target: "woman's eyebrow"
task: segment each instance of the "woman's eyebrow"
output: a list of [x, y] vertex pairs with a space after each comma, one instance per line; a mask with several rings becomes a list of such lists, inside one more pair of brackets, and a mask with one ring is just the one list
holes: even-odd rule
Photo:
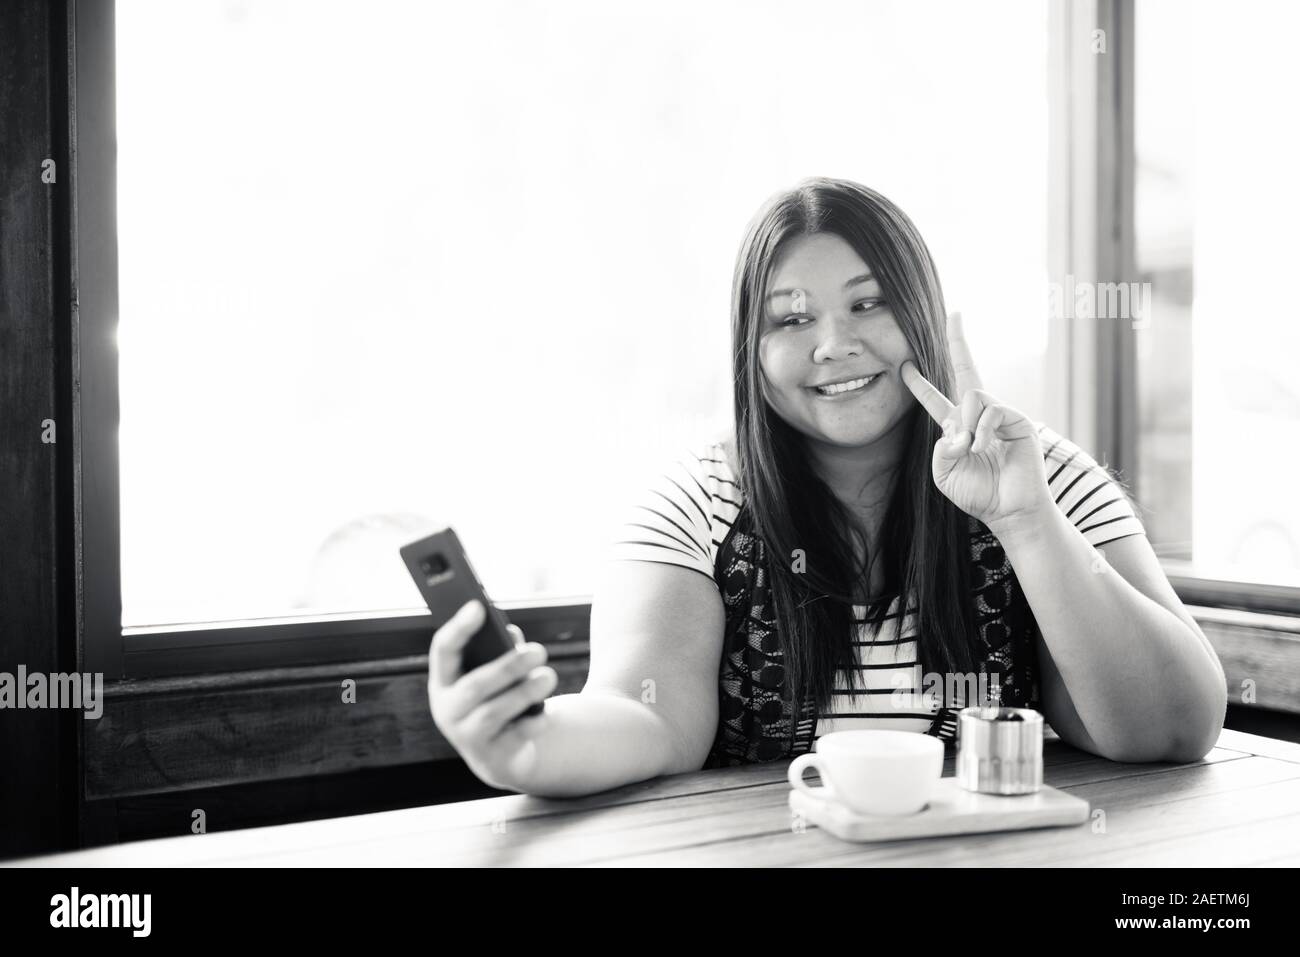
[[[849, 280], [845, 283], [843, 288], [847, 290], [859, 284], [874, 280], [874, 276], [870, 273], [865, 273]], [[793, 288], [782, 288], [769, 293], [767, 297], [769, 301], [784, 295], [791, 295], [797, 290]]]

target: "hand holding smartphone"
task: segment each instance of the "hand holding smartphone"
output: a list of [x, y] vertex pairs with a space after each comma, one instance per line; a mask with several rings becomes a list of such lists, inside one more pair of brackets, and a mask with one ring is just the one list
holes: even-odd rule
[[[434, 619], [435, 629], [443, 627], [467, 602], [478, 600], [486, 611], [486, 621], [462, 649], [461, 674], [467, 673], [513, 650], [519, 642], [508, 628], [508, 621], [487, 596], [454, 530], [448, 527], [432, 535], [402, 547], [400, 553]], [[535, 715], [544, 711], [544, 703], [539, 701], [524, 711], [523, 715]]]

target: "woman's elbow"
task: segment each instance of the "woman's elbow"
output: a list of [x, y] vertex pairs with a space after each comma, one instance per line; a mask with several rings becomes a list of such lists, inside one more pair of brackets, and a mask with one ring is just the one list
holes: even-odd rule
[[1226, 716], [1227, 698], [1226, 685], [1218, 688], [1217, 693], [1213, 694], [1209, 704], [1205, 706], [1202, 718], [1198, 721], [1187, 721], [1186, 725], [1189, 730], [1176, 744], [1169, 760], [1184, 763], [1189, 763], [1201, 760], [1216, 746], [1222, 733]]
[[1175, 720], [1174, 728], [1158, 739], [1139, 740], [1133, 739], [1121, 746], [1113, 748], [1102, 756], [1114, 761], [1126, 763], [1148, 763], [1161, 762], [1185, 764], [1199, 762], [1216, 746], [1222, 732], [1226, 713], [1226, 687], [1220, 692], [1211, 694], [1206, 701], [1179, 713]]

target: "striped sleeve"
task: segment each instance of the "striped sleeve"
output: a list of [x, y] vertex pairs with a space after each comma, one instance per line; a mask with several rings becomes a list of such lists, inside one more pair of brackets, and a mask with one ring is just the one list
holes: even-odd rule
[[694, 570], [714, 581], [714, 555], [712, 526], [713, 504], [717, 481], [706, 469], [706, 459], [686, 451], [669, 467], [651, 481], [648, 487], [630, 507], [624, 520], [617, 529], [608, 553], [609, 560], [628, 560], [649, 561], [676, 565]]
[[1080, 447], [1043, 424], [1038, 429], [1044, 453], [1045, 466], [1049, 489], [1057, 505], [1095, 548], [1121, 538], [1145, 533], [1145, 529], [1136, 513], [1133, 502], [1126, 490], [1105, 467], [1099, 464]]

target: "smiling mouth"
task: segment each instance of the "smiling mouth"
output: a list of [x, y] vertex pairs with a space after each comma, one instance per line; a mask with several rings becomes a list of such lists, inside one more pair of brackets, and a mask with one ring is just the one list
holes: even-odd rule
[[883, 376], [882, 372], [873, 375], [829, 386], [821, 386], [811, 387], [811, 391], [820, 396], [829, 398], [863, 391]]

